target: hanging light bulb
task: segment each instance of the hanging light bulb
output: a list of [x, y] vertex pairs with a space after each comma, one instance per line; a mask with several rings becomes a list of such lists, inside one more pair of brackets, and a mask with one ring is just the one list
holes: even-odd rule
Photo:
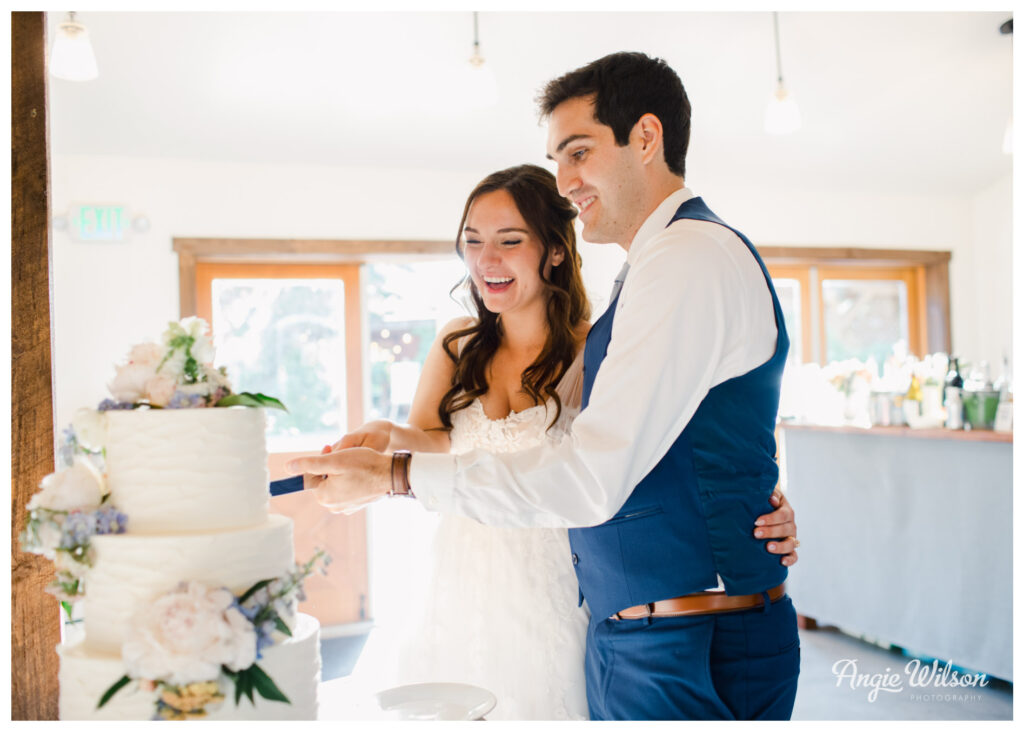
[[478, 12], [473, 12], [474, 36], [472, 55], [468, 61], [469, 66], [467, 75], [465, 73], [467, 102], [471, 107], [488, 107], [495, 106], [498, 101], [498, 92], [497, 83], [491, 66], [487, 64], [480, 51], [478, 24]]
[[800, 112], [795, 100], [786, 88], [783, 79], [781, 64], [781, 54], [778, 25], [778, 13], [773, 13], [774, 32], [777, 68], [777, 86], [774, 94], [766, 110], [764, 126], [766, 133], [776, 135], [790, 134], [800, 129], [802, 122]]
[[76, 12], [69, 12], [66, 21], [60, 24], [51, 51], [49, 69], [52, 76], [71, 81], [87, 81], [98, 78], [98, 68], [87, 30], [85, 26], [75, 21]]
[[[1013, 117], [1012, 112], [1007, 122], [1003, 137], [1002, 150], [1004, 154], [1013, 155]], [[1013, 31], [1013, 19], [1011, 18], [1000, 25], [1000, 32], [1004, 35], [1012, 35]]]

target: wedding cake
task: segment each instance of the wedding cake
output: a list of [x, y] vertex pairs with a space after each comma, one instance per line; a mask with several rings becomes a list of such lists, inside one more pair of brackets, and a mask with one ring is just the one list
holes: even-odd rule
[[53, 558], [58, 573], [53, 588], [69, 616], [82, 617], [80, 639], [58, 647], [61, 720], [142, 719], [317, 719], [320, 672], [319, 625], [314, 618], [296, 612], [302, 582], [322, 557], [295, 565], [291, 519], [268, 513], [269, 502], [264, 407], [281, 404], [260, 394], [232, 394], [223, 373], [212, 368], [212, 350], [203, 321], [188, 319], [172, 324], [161, 348], [135, 347], [110, 388], [116, 400], [106, 400], [98, 410], [80, 410], [67, 435], [64, 469], [46, 478], [31, 502], [23, 546]]

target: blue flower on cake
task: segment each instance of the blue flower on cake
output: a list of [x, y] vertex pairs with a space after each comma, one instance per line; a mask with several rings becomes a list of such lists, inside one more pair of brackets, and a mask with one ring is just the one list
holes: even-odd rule
[[61, 600], [69, 617], [71, 613], [68, 603], [84, 593], [84, 578], [93, 560], [90, 543], [92, 537], [99, 534], [124, 533], [127, 518], [111, 505], [103, 505], [108, 496], [104, 480], [88, 457], [74, 456], [70, 465], [44, 478], [37, 493], [31, 498], [27, 506], [28, 518], [20, 538], [23, 550], [41, 555], [54, 562], [56, 572], [55, 579], [47, 589]]

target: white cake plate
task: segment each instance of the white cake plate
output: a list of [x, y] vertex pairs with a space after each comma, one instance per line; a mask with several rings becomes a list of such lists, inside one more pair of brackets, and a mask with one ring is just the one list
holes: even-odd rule
[[496, 706], [496, 699], [494, 694], [480, 687], [458, 683], [439, 682], [407, 685], [382, 691], [376, 694], [376, 699], [382, 711], [394, 713], [400, 720], [479, 720]]

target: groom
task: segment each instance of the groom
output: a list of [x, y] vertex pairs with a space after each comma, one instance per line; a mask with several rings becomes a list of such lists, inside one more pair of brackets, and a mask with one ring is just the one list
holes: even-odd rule
[[[385, 456], [363, 447], [295, 461], [289, 467], [304, 474], [322, 504], [333, 510], [354, 510], [386, 494], [413, 494], [430, 510], [459, 513], [489, 524], [517, 526], [569, 526], [580, 592], [592, 611], [585, 659], [591, 719], [779, 719], [791, 716], [799, 667], [799, 644], [794, 610], [781, 585], [795, 556], [795, 528], [788, 504], [766, 517], [778, 474], [773, 433], [788, 339], [778, 299], [760, 257], [744, 236], [721, 221], [683, 184], [691, 111], [681, 80], [664, 62], [635, 52], [609, 55], [548, 83], [539, 102], [548, 123], [548, 157], [557, 163], [559, 191], [578, 206], [586, 241], [620, 243], [628, 254], [609, 308], [589, 332], [584, 359], [584, 408], [564, 442], [501, 456], [475, 450], [460, 456], [428, 454]], [[761, 537], [786, 538], [766, 545]], [[769, 552], [793, 554], [780, 561]]]

